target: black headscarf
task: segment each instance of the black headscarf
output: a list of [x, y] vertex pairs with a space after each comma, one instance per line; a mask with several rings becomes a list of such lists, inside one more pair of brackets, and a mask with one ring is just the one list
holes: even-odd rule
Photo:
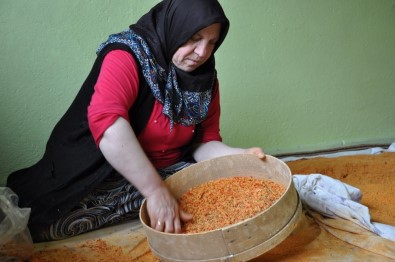
[[[140, 18], [136, 24], [131, 25], [129, 30], [113, 35], [99, 48], [99, 52], [107, 45], [111, 43], [120, 42], [128, 45], [134, 53], [142, 69], [145, 79], [150, 87], [155, 98], [164, 105], [163, 113], [169, 117], [172, 126], [174, 122], [186, 125], [198, 124], [205, 119], [211, 99], [212, 90], [215, 84], [216, 76], [214, 53], [225, 39], [229, 28], [229, 23], [220, 4], [217, 0], [164, 0], [155, 6], [146, 14]], [[191, 38], [195, 33], [215, 23], [221, 23], [221, 29], [220, 36], [210, 58], [201, 66], [191, 72], [186, 72], [176, 67], [172, 62], [172, 58], [177, 49]]]
[[[171, 61], [173, 55], [180, 46], [185, 43], [196, 33], [204, 28], [216, 23], [221, 23], [221, 33], [213, 52], [214, 53], [223, 42], [227, 34], [229, 27], [229, 22], [225, 15], [221, 6], [217, 0], [164, 0], [155, 6], [136, 23], [129, 27], [134, 30], [147, 40], [160, 65], [167, 70], [168, 65]], [[213, 61], [210, 62], [211, 66], [214, 67]]]

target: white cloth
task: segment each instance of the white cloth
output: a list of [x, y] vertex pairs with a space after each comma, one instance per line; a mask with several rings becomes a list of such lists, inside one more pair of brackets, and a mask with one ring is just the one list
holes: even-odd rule
[[380, 236], [395, 242], [395, 226], [372, 222], [370, 216], [368, 207], [364, 206], [360, 202], [362, 195], [361, 191], [357, 188], [351, 186], [336, 179], [320, 174], [311, 174], [309, 175], [294, 175], [293, 180], [295, 187], [298, 192], [304, 206], [325, 216], [334, 218], [338, 217], [352, 221], [357, 224], [370, 231], [375, 233]]

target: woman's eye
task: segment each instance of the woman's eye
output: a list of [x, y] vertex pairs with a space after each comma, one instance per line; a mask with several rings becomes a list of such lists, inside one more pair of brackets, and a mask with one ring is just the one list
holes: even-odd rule
[[196, 42], [200, 41], [200, 38], [198, 37], [193, 37], [192, 36], [191, 41]]

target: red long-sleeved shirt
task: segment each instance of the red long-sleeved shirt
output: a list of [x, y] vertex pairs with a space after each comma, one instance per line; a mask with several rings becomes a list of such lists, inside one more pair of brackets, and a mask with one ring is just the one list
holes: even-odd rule
[[[139, 86], [139, 79], [138, 68], [132, 55], [126, 51], [120, 50], [115, 50], [108, 53], [103, 62], [101, 69], [90, 104], [88, 108], [88, 115], [89, 127], [98, 146], [103, 134], [120, 116], [130, 122], [134, 120], [129, 118], [129, 110], [135, 101], [137, 97]], [[182, 153], [180, 149], [192, 140], [196, 126], [183, 126], [175, 123], [171, 132], [169, 118], [162, 113], [162, 104], [155, 100], [155, 102], [152, 113], [145, 127], [139, 135], [138, 139], [143, 149], [156, 168], [163, 168], [171, 165], [179, 161]], [[216, 85], [213, 97], [206, 120], [201, 125], [199, 136], [199, 142], [203, 143], [211, 141], [222, 141], [219, 131], [219, 123], [220, 109], [218, 85]]]

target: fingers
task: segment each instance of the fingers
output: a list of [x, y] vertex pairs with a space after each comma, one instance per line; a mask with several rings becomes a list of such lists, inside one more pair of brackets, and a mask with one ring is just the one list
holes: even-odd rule
[[180, 217], [183, 223], [184, 221], [184, 223], [190, 221], [193, 217], [193, 215], [186, 212], [182, 210], [180, 212]]
[[180, 233], [182, 232], [181, 228], [181, 224], [180, 219], [176, 219], [174, 222], [174, 233]]
[[164, 232], [163, 231], [165, 226], [165, 222], [163, 221], [157, 220], [156, 223], [152, 224], [154, 225], [151, 224], [151, 227], [158, 231]]
[[151, 223], [151, 227], [156, 230], [161, 232], [170, 233], [181, 233], [182, 231], [182, 225], [181, 221], [186, 222], [192, 219], [192, 215], [185, 212], [181, 210], [178, 217], [172, 216], [171, 217], [171, 218], [167, 220], [163, 219], [164, 220], [157, 219], [156, 222]]
[[169, 192], [165, 191], [164, 193], [157, 195], [153, 195], [147, 198], [147, 209], [151, 222], [151, 228], [161, 232], [170, 233], [181, 233], [182, 229], [181, 228], [182, 221], [189, 221], [192, 217], [191, 215], [186, 213], [181, 210], [176, 200]]
[[162, 232], [169, 233], [181, 233], [182, 231], [182, 225], [181, 221], [184, 222], [186, 222], [192, 219], [192, 215], [181, 210], [179, 213], [179, 216], [175, 217], [171, 220], [166, 222], [164, 226], [164, 228]]
[[176, 233], [174, 229], [175, 228], [174, 225], [174, 220], [171, 220], [167, 221], [164, 229], [163, 232], [168, 233]]
[[264, 152], [261, 151], [256, 154], [260, 159], [264, 159], [266, 156]]
[[247, 149], [247, 153], [254, 154], [261, 159], [264, 159], [266, 155], [265, 154], [261, 148], [257, 147], [254, 147]]
[[151, 226], [154, 229], [161, 232], [170, 233], [180, 233], [181, 231], [181, 224], [179, 219], [175, 219], [173, 220], [163, 221], [159, 220], [158, 219], [156, 223], [152, 223]]

